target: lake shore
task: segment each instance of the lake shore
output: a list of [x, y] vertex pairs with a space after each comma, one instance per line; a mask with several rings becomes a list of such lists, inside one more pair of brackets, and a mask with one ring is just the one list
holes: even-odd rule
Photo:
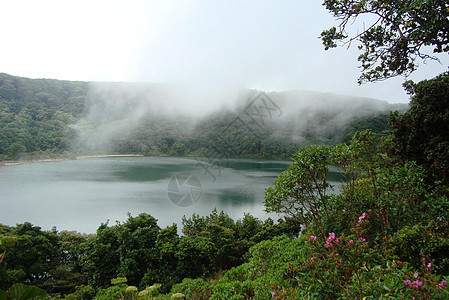
[[105, 158], [122, 157], [144, 157], [144, 155], [138, 154], [100, 154], [98, 155], [89, 155], [77, 156], [76, 159], [97, 158]]
[[51, 157], [45, 158], [34, 158], [14, 160], [8, 160], [0, 161], [0, 166], [13, 166], [22, 164], [26, 163], [41, 162], [53, 162], [58, 161], [75, 160], [80, 159], [99, 158], [103, 158], [126, 157], [144, 157], [144, 155], [138, 154], [98, 154], [94, 155], [86, 155], [71, 157], [59, 157], [49, 158]]
[[[179, 156], [175, 156], [168, 154], [157, 153], [159, 154], [146, 155], [140, 154], [102, 154], [76, 155], [72, 154], [69, 156], [64, 155], [56, 156], [48, 156], [42, 155], [34, 156], [32, 155], [28, 157], [20, 159], [14, 160], [0, 160], [0, 166], [12, 166], [26, 163], [41, 162], [50, 162], [72, 160], [82, 159], [99, 158], [103, 158], [136, 157], [182, 157], [199, 158], [203, 156], [193, 155], [194, 154]], [[284, 161], [287, 159], [271, 158], [262, 158], [247, 156], [249, 157], [243, 156], [245, 157], [225, 157], [231, 159], [264, 159], [276, 161]]]

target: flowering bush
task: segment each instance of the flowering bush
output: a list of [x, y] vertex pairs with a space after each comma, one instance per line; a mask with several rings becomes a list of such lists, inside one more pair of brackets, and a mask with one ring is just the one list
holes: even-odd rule
[[419, 224], [419, 223], [412, 226], [407, 226], [398, 231], [385, 239], [382, 246], [384, 255], [396, 260], [407, 261], [412, 266], [417, 269], [421, 268], [421, 263], [422, 254], [429, 254], [433, 264], [432, 271], [438, 274], [449, 274], [449, 238], [449, 228], [448, 224], [444, 224], [436, 223]]
[[410, 272], [406, 272], [403, 274], [406, 279], [402, 283], [404, 287], [402, 293], [403, 293], [402, 297], [412, 297], [412, 299], [447, 299], [449, 296], [449, 292], [447, 288], [447, 280], [441, 280], [440, 277], [432, 273], [434, 267], [432, 263], [427, 258], [423, 256], [422, 259], [422, 263], [420, 271], [412, 273]]
[[442, 279], [433, 273], [434, 265], [428, 258], [423, 257], [421, 269], [417, 271], [410, 268], [408, 264], [397, 261], [385, 261], [374, 249], [369, 247], [367, 242], [363, 235], [370, 213], [363, 213], [359, 218], [350, 236], [338, 235], [331, 231], [326, 238], [322, 239], [314, 235], [310, 235], [302, 238], [306, 243], [308, 254], [307, 258], [302, 259], [300, 263], [292, 263], [288, 265], [288, 269], [284, 274], [284, 278], [290, 282], [290, 287], [274, 287], [272, 297], [276, 299], [285, 299], [311, 297], [329, 298], [358, 299], [365, 297], [371, 297], [377, 299], [386, 299], [392, 297], [401, 299], [443, 299], [449, 297], [449, 292], [447, 288], [447, 279]]
[[[366, 222], [367, 214], [363, 213], [353, 230], [352, 235], [346, 236], [337, 236], [334, 232], [330, 232], [324, 240], [317, 238], [314, 234], [304, 239], [309, 240], [308, 247], [310, 257], [301, 261], [301, 264], [290, 264], [285, 277], [290, 278], [293, 286], [300, 286], [303, 292], [305, 287], [313, 294], [318, 294], [322, 296], [334, 298], [342, 294], [348, 295], [355, 290], [363, 290], [364, 278], [362, 274], [369, 271], [368, 266], [369, 262], [375, 258], [374, 252], [368, 247], [368, 244], [362, 234], [363, 229], [362, 225]], [[280, 295], [279, 289], [276, 294]]]

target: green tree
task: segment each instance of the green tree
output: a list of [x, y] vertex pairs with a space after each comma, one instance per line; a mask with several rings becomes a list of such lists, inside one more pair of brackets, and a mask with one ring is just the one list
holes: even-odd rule
[[156, 270], [158, 266], [159, 252], [156, 245], [160, 230], [156, 219], [150, 215], [142, 213], [135, 217], [129, 216], [127, 221], [118, 228], [119, 230], [118, 241], [120, 245], [118, 249], [120, 256], [120, 260], [119, 275], [127, 278], [129, 283], [132, 285], [138, 286], [148, 269], [152, 270]]
[[177, 224], [172, 225], [160, 230], [156, 243], [157, 255], [158, 253], [157, 263], [149, 268], [140, 282], [141, 287], [153, 285], [155, 283], [163, 283], [160, 289], [163, 292], [168, 292], [173, 284], [178, 283], [181, 279], [178, 270], [178, 261], [177, 252], [179, 248], [179, 244], [180, 238], [177, 231]]
[[[6, 255], [7, 249], [9, 248], [17, 242], [18, 238], [14, 236], [0, 235], [0, 251], [2, 251], [0, 254], [0, 265], [4, 259]], [[1, 231], [1, 227], [0, 229]]]
[[148, 270], [154, 271], [158, 271], [158, 261], [160, 257], [159, 251], [156, 245], [160, 229], [155, 218], [148, 214], [142, 213], [135, 217], [129, 215], [127, 221], [122, 224], [118, 223], [114, 226], [109, 227], [107, 223], [100, 226], [97, 231], [95, 238], [88, 244], [86, 252], [86, 263], [85, 267], [87, 271], [89, 279], [89, 283], [95, 286], [99, 286], [106, 287], [110, 284], [110, 280], [116, 277], [123, 276], [127, 277], [129, 283], [138, 286], [141, 282], [145, 275], [146, 277], [145, 284], [154, 279], [148, 274]]
[[4, 281], [2, 281], [2, 288], [8, 287], [11, 283], [24, 282], [35, 284], [41, 284], [46, 281], [52, 279], [51, 272], [58, 263], [59, 257], [59, 253], [58, 240], [57, 236], [54, 232], [42, 231], [40, 227], [31, 225], [31, 223], [28, 222], [9, 229], [8, 235], [17, 237], [16, 243], [8, 249], [8, 254], [5, 258], [2, 265], [4, 268]]
[[[294, 161], [290, 168], [279, 176], [274, 185], [266, 190], [265, 201], [266, 210], [289, 214], [307, 228], [324, 236], [326, 231], [349, 232], [351, 226], [361, 214], [370, 212], [376, 221], [371, 224], [369, 235], [374, 238], [391, 234], [404, 227], [419, 222], [428, 222], [438, 214], [447, 203], [438, 193], [432, 193], [425, 183], [426, 178], [423, 167], [412, 161], [397, 162], [376, 146], [374, 133], [368, 131], [356, 133], [350, 145], [342, 144], [333, 148], [319, 147], [311, 147], [302, 149], [293, 156]], [[346, 181], [341, 184], [339, 195], [329, 195], [329, 185], [326, 178], [329, 165], [338, 166], [344, 173]], [[446, 214], [441, 214], [441, 218], [446, 218]]]
[[70, 266], [71, 269], [76, 272], [81, 272], [83, 267], [83, 263], [85, 259], [85, 252], [88, 242], [94, 238], [94, 235], [89, 235], [83, 234], [73, 231], [62, 231], [57, 233], [58, 235], [61, 254], [61, 263]]
[[330, 186], [326, 179], [329, 170], [330, 158], [330, 148], [322, 146], [312, 146], [307, 148], [301, 148], [297, 153], [292, 156], [293, 162], [287, 170], [281, 173], [274, 183], [274, 187], [270, 187], [266, 189], [264, 202], [267, 212], [283, 213], [296, 218], [305, 226], [312, 224], [321, 229], [321, 235], [325, 235], [323, 224], [322, 225], [321, 213], [327, 214], [331, 211], [330, 200], [328, 193]]
[[445, 184], [449, 184], [449, 74], [443, 74], [433, 79], [421, 81], [418, 85], [411, 82], [406, 82], [406, 88], [412, 96], [410, 104], [410, 110], [403, 115], [401, 115], [397, 112], [391, 115], [391, 123], [393, 136], [392, 143], [392, 148], [393, 154], [398, 156], [403, 160], [412, 160], [425, 167], [433, 182], [437, 180], [441, 181]]
[[[202, 246], [198, 249], [191, 251], [200, 251], [199, 255], [200, 261], [196, 265], [202, 264], [206, 274], [210, 272], [216, 272], [223, 269], [226, 269], [241, 263], [242, 249], [236, 234], [236, 224], [228, 215], [223, 212], [219, 213], [215, 209], [209, 216], [201, 217], [194, 215], [188, 219], [183, 217], [183, 233], [187, 235], [188, 240], [181, 240], [179, 256], [181, 269], [191, 270], [189, 266], [185, 262], [194, 258], [189, 255], [183, 256], [187, 253], [185, 248], [193, 246], [189, 242], [194, 242]], [[203, 275], [196, 272], [195, 276], [185, 276], [194, 278]]]
[[[359, 41], [359, 48], [362, 52], [358, 58], [363, 71], [358, 83], [380, 80], [399, 75], [408, 75], [417, 68], [417, 58], [425, 59], [437, 59], [423, 51], [425, 46], [432, 46], [435, 53], [449, 52], [449, 7], [446, 0], [324, 0], [323, 4], [330, 12], [336, 18], [340, 21], [338, 28], [334, 27], [328, 30], [324, 30], [321, 35], [325, 49], [336, 47], [338, 41], [349, 45], [354, 41]], [[348, 27], [354, 24], [356, 19], [363, 18], [364, 24], [363, 28], [355, 34], [348, 34]], [[367, 18], [362, 17], [367, 14]]]
[[107, 286], [110, 284], [110, 280], [118, 276], [120, 264], [119, 239], [118, 225], [109, 227], [107, 222], [100, 225], [96, 232], [96, 235], [94, 239], [88, 243], [86, 250], [86, 260], [85, 269], [88, 275], [89, 284], [96, 286]]
[[192, 278], [205, 277], [211, 274], [212, 259], [214, 254], [214, 245], [209, 239], [202, 237], [189, 238], [185, 237], [181, 237], [176, 255], [178, 262], [178, 267], [177, 272], [181, 278]]
[[89, 240], [94, 237], [91, 235], [82, 234], [72, 231], [57, 232], [60, 256], [58, 264], [52, 269], [51, 274], [52, 280], [47, 281], [42, 286], [54, 293], [58, 292], [59, 293], [66, 294], [75, 291], [76, 287], [87, 283], [87, 275], [84, 271], [84, 265], [86, 257], [86, 248]]

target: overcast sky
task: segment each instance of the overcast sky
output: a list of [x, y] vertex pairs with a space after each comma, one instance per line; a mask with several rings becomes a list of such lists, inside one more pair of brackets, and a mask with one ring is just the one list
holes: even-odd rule
[[[401, 84], [404, 78], [396, 78], [374, 84], [357, 85], [359, 74], [356, 46], [349, 50], [341, 48], [324, 51], [319, 37], [322, 30], [337, 24], [321, 4], [320, 0], [265, 1], [225, 0], [172, 1], [168, 0], [152, 1], [109, 1], [82, 0], [2, 1], [0, 13], [0, 71], [14, 75], [35, 78], [47, 78], [88, 81], [124, 81], [186, 83], [200, 89], [254, 88], [266, 91], [299, 90], [311, 90], [378, 98], [392, 102], [408, 102], [408, 96], [404, 93]], [[419, 72], [410, 77], [415, 81], [433, 77], [446, 70], [449, 61], [446, 54], [442, 65], [435, 62], [420, 65]]]

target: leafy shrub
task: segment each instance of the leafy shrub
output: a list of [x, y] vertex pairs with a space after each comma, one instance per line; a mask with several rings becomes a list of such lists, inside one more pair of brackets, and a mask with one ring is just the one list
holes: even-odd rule
[[211, 292], [211, 287], [204, 279], [200, 278], [195, 279], [185, 278], [181, 283], [177, 284], [172, 287], [172, 293], [181, 293], [185, 295], [189, 299], [201, 300], [204, 299], [209, 299]]
[[448, 236], [449, 232], [449, 228], [448, 224], [430, 223], [426, 225], [418, 224], [412, 226], [408, 226], [403, 228], [388, 238], [384, 244], [384, 253], [391, 258], [410, 263], [413, 267], [418, 268], [421, 266], [421, 257], [428, 257], [435, 263], [435, 267], [434, 271], [440, 274], [448, 274], [449, 270], [449, 241]]
[[234, 300], [243, 299], [252, 299], [255, 295], [255, 291], [256, 283], [253, 281], [242, 281], [244, 282], [236, 281], [230, 282], [221, 282], [213, 287], [213, 293], [210, 299], [230, 299]]
[[49, 296], [46, 292], [46, 291], [34, 286], [29, 286], [22, 283], [16, 283], [11, 286], [7, 292], [1, 291], [0, 292], [0, 299], [22, 299], [24, 300], [29, 299], [45, 299]]
[[[251, 286], [251, 289], [254, 294], [254, 299], [266, 299], [271, 297], [272, 290], [272, 286], [288, 286], [289, 283], [282, 277], [287, 268], [289, 263], [298, 262], [305, 254], [303, 245], [304, 241], [300, 239], [292, 239], [285, 235], [276, 237], [272, 240], [263, 241], [250, 248], [248, 255], [248, 262], [227, 271], [217, 284], [217, 290], [214, 286], [214, 293], [221, 295], [229, 295], [224, 291], [225, 287], [232, 288], [236, 291], [242, 291], [241, 286], [237, 286], [236, 282], [245, 283]], [[248, 295], [251, 293], [241, 292], [241, 296]], [[234, 292], [233, 297], [237, 297], [236, 292]]]
[[89, 285], [79, 285], [81, 286], [77, 286], [76, 289], [75, 293], [70, 294], [65, 297], [65, 299], [70, 300], [68, 299], [90, 300], [94, 298], [96, 294], [96, 292], [95, 288]]
[[126, 287], [124, 286], [119, 286], [116, 285], [105, 288], [99, 289], [96, 295], [95, 300], [106, 300], [117, 299], [121, 299], [125, 293]]

